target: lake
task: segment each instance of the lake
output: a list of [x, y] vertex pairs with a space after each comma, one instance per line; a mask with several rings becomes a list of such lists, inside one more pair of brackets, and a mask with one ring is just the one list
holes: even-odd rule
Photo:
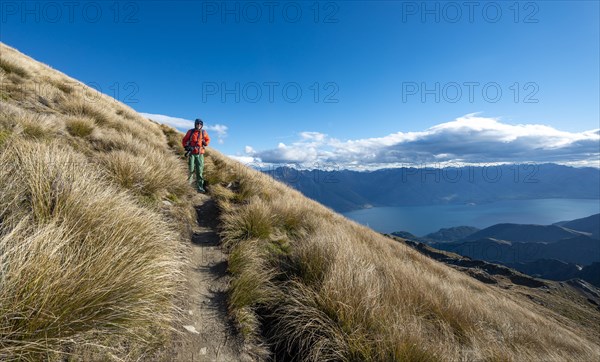
[[417, 236], [422, 236], [440, 229], [456, 226], [473, 226], [479, 228], [484, 228], [499, 223], [539, 224], [546, 225], [561, 221], [586, 217], [600, 212], [600, 199], [538, 199], [536, 200], [510, 200], [474, 205], [438, 205], [391, 207], [377, 207], [342, 213], [348, 218], [370, 227], [378, 232], [389, 233], [396, 231], [407, 231]]

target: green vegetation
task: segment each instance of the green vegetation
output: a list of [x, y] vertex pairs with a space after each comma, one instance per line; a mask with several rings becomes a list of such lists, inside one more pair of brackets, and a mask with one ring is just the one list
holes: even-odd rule
[[10, 135], [10, 133], [4, 130], [0, 130], [0, 147], [9, 139]]

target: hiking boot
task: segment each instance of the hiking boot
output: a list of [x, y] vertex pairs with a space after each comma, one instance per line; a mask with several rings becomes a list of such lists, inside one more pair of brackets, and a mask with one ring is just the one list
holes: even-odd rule
[[201, 193], [206, 193], [206, 190], [204, 188], [200, 187], [199, 189], [198, 187], [198, 192]]

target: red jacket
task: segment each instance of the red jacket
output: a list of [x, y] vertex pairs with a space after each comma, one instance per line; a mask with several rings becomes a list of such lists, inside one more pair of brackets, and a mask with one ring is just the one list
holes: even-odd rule
[[201, 129], [200, 130], [192, 129], [187, 132], [182, 141], [183, 147], [189, 146], [193, 147], [192, 154], [204, 154], [205, 152], [204, 145], [203, 147], [202, 141], [204, 141], [206, 147], [210, 142], [210, 138], [205, 130]]

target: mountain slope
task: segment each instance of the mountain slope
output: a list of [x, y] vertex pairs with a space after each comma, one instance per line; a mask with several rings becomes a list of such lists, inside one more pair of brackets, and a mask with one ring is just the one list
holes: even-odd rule
[[166, 138], [160, 126], [140, 116], [130, 108], [0, 43], [0, 263], [2, 267], [0, 282], [0, 360], [64, 360], [70, 353], [86, 360], [125, 360], [146, 359], [162, 344], [171, 339], [173, 325], [179, 313], [176, 302], [181, 290], [184, 240], [189, 238], [189, 223], [193, 218], [193, 210], [187, 199], [191, 191], [185, 180], [186, 173], [182, 164], [168, 147]]
[[445, 242], [451, 242], [460, 240], [465, 238], [479, 231], [480, 229], [474, 227], [466, 226], [457, 226], [459, 227], [443, 228], [435, 232], [424, 236], [425, 239], [431, 239], [432, 241]]
[[600, 261], [600, 240], [591, 238], [584, 235], [565, 239], [553, 243], [531, 242], [512, 242], [491, 238], [485, 238], [472, 241], [448, 243], [435, 243], [431, 244], [436, 248], [449, 251], [475, 259], [504, 263], [524, 263], [533, 262], [540, 259], [554, 259], [581, 265], [586, 265]]
[[462, 241], [472, 241], [487, 238], [492, 238], [502, 240], [518, 242], [555, 242], [567, 238], [580, 236], [581, 233], [563, 228], [555, 225], [532, 225], [504, 223], [494, 225], [471, 234], [464, 238]]
[[583, 232], [590, 233], [592, 238], [600, 239], [600, 214], [596, 214], [588, 217], [578, 219], [569, 221], [560, 222], [555, 224], [556, 225], [569, 229], [578, 231]]
[[[573, 278], [581, 278], [593, 284], [598, 286], [598, 278], [591, 273], [594, 269], [591, 264], [600, 262], [600, 239], [591, 237], [600, 223], [599, 214], [571, 221], [566, 221], [547, 226], [541, 225], [497, 224], [469, 235], [461, 240], [457, 240], [450, 242], [432, 240], [424, 238], [407, 237], [411, 240], [426, 242], [436, 248], [457, 253], [475, 259], [499, 263], [531, 275], [553, 280], [567, 280]], [[590, 266], [587, 270], [583, 271], [582, 267]], [[567, 228], [567, 224], [572, 228]]]
[[[560, 283], [547, 280], [542, 280], [520, 273], [505, 266], [472, 259], [456, 254], [434, 249], [426, 244], [388, 235], [394, 240], [407, 244], [421, 253], [446, 264], [476, 279], [488, 284], [504, 289], [509, 289], [520, 294], [553, 311], [581, 324], [591, 331], [596, 331], [596, 335], [600, 334], [597, 327], [600, 323], [600, 285], [596, 284], [597, 288], [582, 281], [574, 279], [564, 283]], [[597, 270], [600, 263], [596, 263], [593, 267]]]

